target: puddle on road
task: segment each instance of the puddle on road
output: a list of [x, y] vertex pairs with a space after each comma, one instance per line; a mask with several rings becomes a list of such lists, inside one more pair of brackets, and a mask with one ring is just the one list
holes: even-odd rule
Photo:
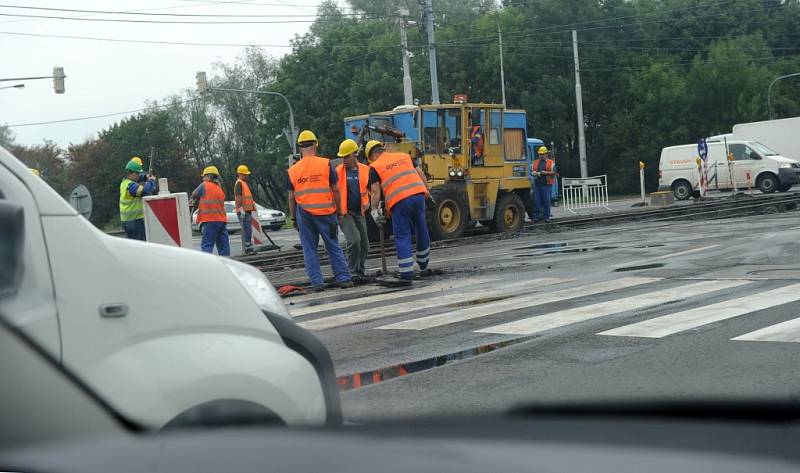
[[511, 298], [513, 295], [507, 295], [503, 296], [499, 296], [483, 298], [449, 304], [446, 304], [445, 307], [452, 308], [460, 308], [467, 307], [494, 302]]
[[538, 244], [528, 246], [513, 248], [513, 250], [527, 250], [544, 249], [561, 248], [569, 246], [571, 244], [564, 242], [560, 243], [556, 243]]
[[587, 241], [571, 242], [563, 242], [545, 243], [513, 248], [513, 250], [539, 250], [556, 249], [568, 247], [583, 247], [598, 242], [595, 240], [585, 240]]
[[800, 268], [781, 268], [779, 269], [770, 269], [750, 271], [746, 273], [747, 275], [769, 277], [777, 279], [800, 279]]
[[660, 268], [666, 265], [663, 263], [651, 263], [653, 264], [648, 264], [618, 268], [613, 270], [615, 272], [621, 272], [632, 271], [652, 269]]
[[380, 383], [388, 380], [439, 367], [461, 360], [468, 359], [529, 340], [532, 337], [524, 337], [463, 350], [411, 362], [338, 377], [337, 381], [340, 391], [346, 391]]
[[567, 248], [555, 249], [532, 254], [518, 254], [513, 256], [520, 257], [527, 257], [542, 256], [556, 254], [572, 254], [583, 253], [593, 251], [599, 251], [619, 248], [616, 246], [596, 246], [594, 247], [589, 247]]

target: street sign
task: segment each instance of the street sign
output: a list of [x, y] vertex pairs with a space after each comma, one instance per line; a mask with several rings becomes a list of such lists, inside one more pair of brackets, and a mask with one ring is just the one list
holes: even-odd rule
[[708, 154], [708, 145], [705, 139], [700, 139], [698, 142], [698, 154], [703, 161], [706, 161]]
[[90, 191], [82, 184], [75, 187], [70, 194], [69, 203], [76, 211], [87, 219], [91, 218], [93, 204]]

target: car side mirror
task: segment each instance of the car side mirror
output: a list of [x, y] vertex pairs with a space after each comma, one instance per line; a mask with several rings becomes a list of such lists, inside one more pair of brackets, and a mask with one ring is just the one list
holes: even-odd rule
[[23, 272], [24, 236], [24, 212], [22, 207], [0, 199], [0, 298], [15, 293], [18, 289]]

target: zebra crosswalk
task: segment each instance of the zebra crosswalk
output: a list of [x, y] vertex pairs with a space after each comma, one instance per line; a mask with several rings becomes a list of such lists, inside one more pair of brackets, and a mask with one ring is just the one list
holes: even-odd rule
[[[558, 329], [574, 330], [589, 327], [588, 335], [605, 337], [664, 338], [786, 304], [800, 301], [800, 283], [771, 287], [767, 281], [742, 279], [678, 280], [632, 276], [585, 283], [575, 279], [561, 278], [527, 278], [521, 275], [510, 283], [493, 277], [468, 278], [432, 284], [407, 290], [370, 296], [368, 291], [355, 293], [349, 299], [289, 308], [301, 327], [317, 332], [347, 326], [386, 334], [428, 331], [447, 328], [447, 333], [464, 331], [479, 336], [532, 336]], [[800, 342], [800, 317], [734, 336], [731, 340], [758, 342]], [[604, 330], [591, 330], [590, 322], [602, 323]], [[704, 298], [710, 298], [713, 303], [703, 303]]]

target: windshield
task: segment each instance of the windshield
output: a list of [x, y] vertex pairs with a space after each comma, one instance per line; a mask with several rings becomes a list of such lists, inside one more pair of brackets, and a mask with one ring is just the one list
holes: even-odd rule
[[800, 402], [800, 82], [792, 74], [800, 63], [800, 2], [750, 0], [564, 1], [437, 0], [419, 1], [231, 1], [119, 2], [118, 8], [101, 10], [97, 1], [75, 0], [0, 7], [4, 65], [0, 85], [0, 200], [24, 209], [23, 273], [15, 290], [0, 291], [0, 310], [133, 421], [157, 431], [176, 424], [242, 422], [290, 425], [370, 424], [393, 418], [509, 413], [515, 406], [543, 403], [694, 401], [703, 406], [734, 399]]
[[760, 154], [764, 156], [770, 156], [779, 155], [779, 154], [763, 144], [758, 142], [752, 142], [748, 144], [756, 151]]

